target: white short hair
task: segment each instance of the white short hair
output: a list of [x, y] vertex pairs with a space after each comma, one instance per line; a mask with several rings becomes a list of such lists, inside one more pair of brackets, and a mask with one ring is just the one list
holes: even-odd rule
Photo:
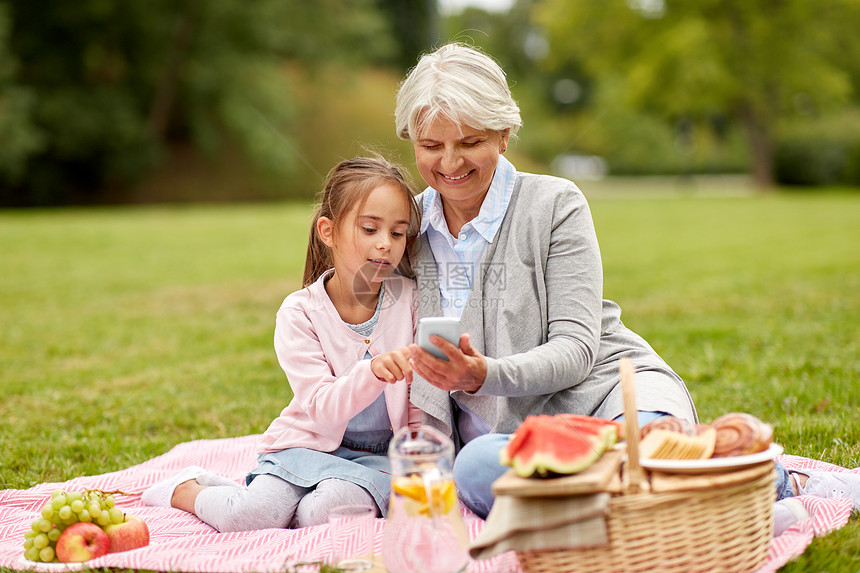
[[475, 129], [501, 132], [507, 130], [512, 137], [522, 124], [519, 107], [512, 97], [503, 69], [491, 56], [463, 44], [453, 43], [442, 46], [434, 52], [423, 55], [401, 84], [396, 98], [395, 123], [397, 136], [402, 139], [419, 139], [425, 126], [441, 116], [461, 125], [467, 125]]

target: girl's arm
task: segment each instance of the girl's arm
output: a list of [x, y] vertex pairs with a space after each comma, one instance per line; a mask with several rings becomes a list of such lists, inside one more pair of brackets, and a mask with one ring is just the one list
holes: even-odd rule
[[387, 386], [387, 382], [378, 379], [371, 370], [371, 360], [358, 360], [338, 376], [334, 375], [311, 320], [302, 310], [288, 307], [277, 312], [275, 333], [275, 349], [278, 360], [288, 379], [294, 395], [288, 409], [299, 409], [315, 423], [326, 427], [346, 425], [350, 419], [374, 402]]
[[394, 351], [385, 353], [375, 357], [371, 361], [371, 369], [374, 375], [379, 379], [389, 383], [394, 383], [401, 380], [404, 380], [411, 385], [412, 379], [412, 369], [409, 359], [409, 347], [405, 347]]

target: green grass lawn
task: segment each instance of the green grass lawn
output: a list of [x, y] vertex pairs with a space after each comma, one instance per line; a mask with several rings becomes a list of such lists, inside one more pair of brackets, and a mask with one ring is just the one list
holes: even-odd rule
[[[17, 488], [121, 469], [163, 453], [180, 441], [261, 433], [292, 396], [271, 349], [275, 312], [284, 296], [299, 287], [310, 211], [306, 204], [78, 209], [0, 212], [0, 366], [0, 488]], [[775, 438], [791, 453], [855, 468], [860, 461], [860, 193], [789, 193], [750, 197], [592, 198], [591, 204], [603, 253], [606, 297], [621, 303], [626, 324], [646, 337], [686, 380], [704, 421], [730, 411], [748, 411], [775, 425]], [[860, 571], [860, 527], [854, 518], [846, 528], [819, 540], [798, 560], [782, 571]]]

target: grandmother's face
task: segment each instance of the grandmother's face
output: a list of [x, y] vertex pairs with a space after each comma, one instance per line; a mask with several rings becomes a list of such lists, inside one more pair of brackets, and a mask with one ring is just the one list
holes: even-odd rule
[[440, 116], [428, 125], [420, 137], [412, 141], [418, 170], [425, 182], [439, 192], [444, 199], [456, 203], [463, 203], [465, 207], [480, 205], [489, 188], [498, 162], [499, 154], [504, 152], [508, 141], [508, 134], [475, 129]]

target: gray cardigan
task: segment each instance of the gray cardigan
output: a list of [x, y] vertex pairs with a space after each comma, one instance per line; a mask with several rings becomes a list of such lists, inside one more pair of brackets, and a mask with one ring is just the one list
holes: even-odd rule
[[[613, 418], [624, 412], [616, 360], [622, 356], [631, 357], [637, 369], [637, 409], [666, 412], [693, 421], [697, 420], [693, 402], [682, 380], [642, 338], [621, 324], [619, 305], [602, 298], [603, 280], [601, 259], [590, 210], [582, 192], [569, 180], [543, 175], [518, 173], [510, 204], [496, 237], [486, 248], [480, 265], [476, 265], [472, 288], [461, 317], [462, 331], [470, 334], [471, 343], [487, 358], [487, 377], [477, 393], [453, 392], [456, 399], [489, 423], [493, 432], [512, 433], [527, 415], [567, 412]], [[455, 415], [449, 394], [417, 376], [412, 384], [411, 401], [425, 412], [424, 422], [454, 437], [456, 432]], [[413, 266], [419, 288], [419, 316], [441, 316], [441, 307], [435, 259], [427, 241], [423, 241]]]

